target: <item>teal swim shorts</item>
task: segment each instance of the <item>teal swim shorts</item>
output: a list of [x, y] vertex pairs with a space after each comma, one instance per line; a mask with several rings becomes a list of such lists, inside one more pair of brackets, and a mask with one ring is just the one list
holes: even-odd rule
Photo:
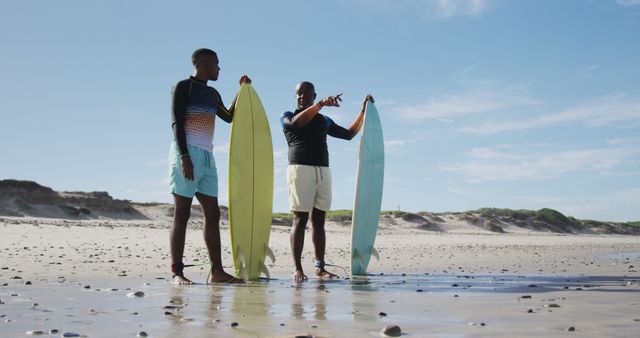
[[171, 193], [192, 199], [197, 192], [212, 197], [218, 197], [218, 183], [217, 170], [214, 158], [211, 152], [188, 144], [188, 150], [194, 169], [194, 180], [187, 180], [184, 176], [182, 170], [182, 164], [179, 151], [177, 145], [174, 140], [171, 145], [169, 158], [170, 182]]

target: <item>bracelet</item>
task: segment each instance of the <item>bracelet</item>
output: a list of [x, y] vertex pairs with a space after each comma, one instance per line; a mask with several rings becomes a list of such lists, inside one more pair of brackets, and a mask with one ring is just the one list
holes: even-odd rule
[[321, 101], [317, 101], [319, 102], [317, 103], [320, 109], [324, 107], [323, 103], [322, 105], [322, 100], [319, 100]]
[[182, 159], [189, 157], [191, 156], [188, 154], [183, 154], [179, 157]]

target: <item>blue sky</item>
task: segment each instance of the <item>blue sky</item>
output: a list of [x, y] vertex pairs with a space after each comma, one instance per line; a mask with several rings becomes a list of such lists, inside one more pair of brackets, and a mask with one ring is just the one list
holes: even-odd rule
[[[236, 92], [240, 75], [249, 74], [270, 118], [276, 165], [274, 211], [287, 211], [285, 174], [287, 146], [277, 119], [282, 112], [295, 108], [294, 87], [301, 80], [313, 81], [320, 97], [344, 92], [343, 107], [322, 111], [344, 126], [353, 120], [367, 92], [375, 96], [385, 132], [386, 168], [383, 208], [416, 211], [461, 211], [483, 207], [539, 209], [547, 206], [580, 218], [623, 221], [640, 220], [640, 0], [509, 1], [505, 0], [332, 0], [313, 5], [305, 1], [3, 1], [0, 5], [0, 115], [2, 155], [0, 178], [29, 179], [62, 191], [107, 191], [115, 197], [140, 201], [171, 201], [167, 186], [167, 157], [172, 135], [170, 127], [170, 91], [173, 84], [191, 74], [190, 54], [195, 48], [208, 47], [218, 51], [222, 71], [218, 81], [211, 83], [229, 104]], [[359, 137], [349, 142], [333, 139], [328, 142], [334, 181], [334, 209], [352, 209]], [[230, 125], [218, 120], [214, 144], [220, 179], [220, 203], [227, 204], [227, 169]]]

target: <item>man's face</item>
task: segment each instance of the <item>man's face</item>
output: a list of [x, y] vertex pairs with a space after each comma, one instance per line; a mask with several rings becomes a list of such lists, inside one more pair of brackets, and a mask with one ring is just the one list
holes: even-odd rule
[[300, 83], [296, 88], [296, 97], [298, 109], [305, 109], [313, 105], [316, 95], [314, 87], [312, 85], [305, 83]]
[[218, 57], [216, 56], [209, 56], [205, 61], [205, 71], [209, 80], [214, 81], [216, 81], [218, 78], [220, 70]]

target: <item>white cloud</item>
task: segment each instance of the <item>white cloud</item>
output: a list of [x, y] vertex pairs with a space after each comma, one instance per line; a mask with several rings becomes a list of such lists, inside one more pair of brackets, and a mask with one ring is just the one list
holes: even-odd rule
[[600, 68], [600, 64], [594, 64], [585, 67], [577, 71], [576, 76], [579, 79], [589, 79], [592, 77], [592, 73], [596, 70]]
[[564, 175], [583, 171], [599, 173], [605, 173], [618, 167], [633, 155], [637, 155], [638, 151], [633, 148], [622, 147], [560, 150], [549, 147], [540, 146], [529, 149], [520, 147], [500, 146], [491, 148], [474, 148], [469, 153], [469, 159], [465, 162], [442, 167], [441, 169], [445, 171], [462, 173], [468, 182], [478, 183], [492, 181], [505, 181], [525, 179], [540, 179], [560, 177]]
[[436, 119], [442, 119], [446, 120], [454, 117], [495, 111], [539, 104], [540, 102], [527, 97], [519, 93], [516, 93], [506, 90], [502, 92], [483, 89], [474, 89], [465, 93], [457, 95], [447, 95], [431, 99], [428, 103], [413, 106], [399, 107], [394, 110], [397, 115], [404, 119], [416, 121]]
[[445, 17], [450, 17], [460, 15], [465, 15], [478, 16], [482, 14], [487, 8], [489, 4], [489, 0], [438, 0], [437, 3], [438, 9], [440, 14]]
[[386, 12], [402, 10], [403, 11], [408, 11], [413, 14], [428, 17], [450, 18], [460, 16], [479, 16], [487, 12], [492, 2], [496, 0], [370, 0], [368, 1], [358, 1], [363, 6], [372, 7], [380, 11]]
[[274, 160], [274, 175], [279, 175], [277, 174], [285, 173], [288, 165], [288, 149], [274, 149], [274, 156], [273, 154]]
[[229, 154], [229, 150], [230, 144], [229, 142], [226, 143], [221, 145], [215, 146], [214, 146], [213, 151], [214, 155], [215, 153], [222, 154]]
[[640, 6], [640, 0], [616, 0], [616, 3], [621, 6], [624, 7]]
[[533, 118], [521, 120], [494, 122], [488, 122], [481, 125], [470, 126], [459, 128], [458, 131], [466, 133], [479, 134], [489, 134], [501, 132], [523, 130], [551, 126], [566, 123], [576, 123], [583, 124], [589, 127], [598, 127], [615, 124], [623, 123], [627, 126], [637, 126], [640, 121], [640, 101], [635, 101], [625, 100], [625, 94], [615, 94], [595, 101], [590, 103], [569, 108], [560, 112], [543, 115]]
[[384, 148], [386, 152], [389, 152], [395, 149], [400, 148], [406, 145], [417, 142], [419, 140], [417, 139], [392, 139], [388, 140], [384, 140]]

